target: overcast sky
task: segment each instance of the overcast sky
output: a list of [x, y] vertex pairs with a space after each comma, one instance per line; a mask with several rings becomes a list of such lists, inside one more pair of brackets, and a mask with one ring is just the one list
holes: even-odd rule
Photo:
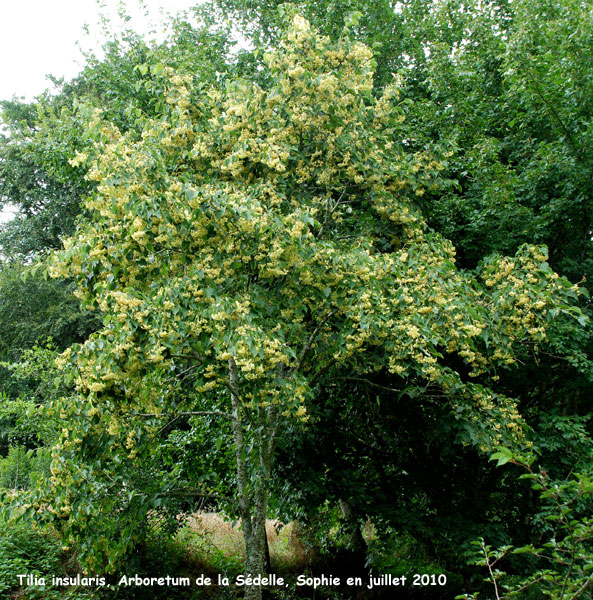
[[[76, 45], [77, 41], [85, 48], [100, 49], [101, 42], [99, 22], [100, 12], [106, 13], [117, 20], [117, 9], [120, 0], [24, 0], [0, 0], [0, 99], [10, 99], [13, 95], [24, 96], [29, 100], [47, 88], [49, 83], [44, 77], [49, 73], [59, 77], [72, 78], [81, 69], [81, 55]], [[150, 14], [150, 21], [143, 18], [139, 0], [127, 0], [128, 13], [133, 17], [130, 25], [136, 30], [145, 32], [150, 30], [150, 23], [157, 24], [163, 21], [160, 17], [161, 11], [174, 12], [199, 4], [199, 0], [143, 0]], [[90, 37], [83, 32], [84, 24], [90, 25]]]

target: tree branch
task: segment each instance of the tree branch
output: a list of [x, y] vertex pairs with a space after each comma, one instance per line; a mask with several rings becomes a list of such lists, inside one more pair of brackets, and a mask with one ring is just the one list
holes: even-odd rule
[[387, 391], [396, 393], [400, 393], [404, 390], [401, 389], [393, 388], [381, 385], [374, 382], [365, 378], [357, 377], [336, 377], [335, 380], [348, 381], [354, 381], [364, 383], [370, 386], [378, 388]]
[[228, 419], [232, 419], [233, 417], [231, 413], [225, 413], [227, 412], [212, 410], [214, 411], [188, 411], [179, 413], [175, 415], [169, 414], [156, 415], [156, 414], [143, 413], [135, 414], [134, 416], [146, 418], [173, 418], [177, 419], [183, 416], [214, 416], [223, 417]]
[[293, 370], [293, 372], [298, 372], [302, 367], [307, 354], [311, 348], [312, 344], [320, 330], [326, 323], [337, 311], [336, 308], [325, 317], [321, 321], [315, 328], [313, 332], [312, 332], [300, 353], [296, 367]]

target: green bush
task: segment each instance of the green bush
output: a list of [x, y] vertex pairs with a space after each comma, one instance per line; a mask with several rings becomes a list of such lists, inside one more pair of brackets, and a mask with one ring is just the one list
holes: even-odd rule
[[61, 543], [57, 536], [40, 530], [31, 523], [24, 520], [14, 521], [0, 517], [0, 524], [3, 534], [0, 538], [0, 594], [14, 588], [19, 588], [17, 574], [24, 574], [40, 576], [50, 576], [59, 572], [61, 549]]
[[[8, 511], [0, 512], [0, 529], [3, 533], [0, 537], [0, 598], [9, 598], [13, 594], [21, 600], [88, 600], [94, 597], [95, 590], [91, 589], [70, 588], [60, 589], [51, 586], [51, 576], [63, 576], [66, 571], [66, 556], [62, 549], [62, 542], [57, 533], [49, 529], [42, 529], [28, 519], [22, 517], [16, 519], [6, 515]], [[45, 578], [48, 585], [39, 587], [19, 585], [18, 574]], [[6, 496], [3, 500], [6, 509]]]
[[21, 446], [13, 446], [9, 448], [8, 455], [4, 458], [0, 458], [0, 488], [11, 489], [16, 490], [29, 488], [33, 480], [40, 475], [47, 475], [49, 471], [50, 458], [48, 450], [41, 448], [34, 451]]
[[[486, 568], [486, 580], [500, 600], [514, 599], [527, 600], [544, 596], [553, 600], [563, 600], [590, 599], [593, 586], [593, 470], [591, 465], [579, 472], [570, 473], [566, 479], [552, 479], [544, 468], [532, 466], [537, 456], [533, 454], [525, 456], [512, 454], [510, 450], [503, 449], [490, 457], [498, 460], [499, 467], [509, 462], [527, 471], [520, 477], [531, 481], [533, 490], [539, 493], [540, 507], [533, 520], [538, 530], [542, 529], [540, 523], [545, 521], [548, 526], [543, 535], [537, 535], [534, 543], [519, 547], [507, 545], [495, 549], [481, 538], [474, 542], [475, 552], [473, 564]], [[517, 556], [530, 559], [536, 565], [527, 573], [506, 573], [513, 569]], [[457, 596], [461, 600], [475, 600], [477, 593]]]
[[[37, 447], [41, 430], [40, 424], [44, 422], [39, 413], [34, 399], [30, 399], [23, 397], [12, 399], [0, 390], [0, 456], [7, 454], [10, 446], [24, 446], [28, 448]], [[5, 375], [2, 371], [3, 367], [0, 363], [0, 376], [5, 386]]]

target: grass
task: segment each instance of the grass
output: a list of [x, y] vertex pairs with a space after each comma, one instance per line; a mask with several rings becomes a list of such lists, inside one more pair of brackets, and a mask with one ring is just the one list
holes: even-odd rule
[[[214, 570], [220, 570], [221, 562], [228, 561], [230, 567], [235, 564], [240, 568], [245, 556], [245, 550], [242, 531], [239, 523], [234, 524], [217, 513], [199, 513], [189, 517], [186, 528], [181, 534], [189, 545], [189, 551], [195, 561], [214, 568]], [[269, 519], [266, 523], [266, 530], [270, 552], [270, 556], [273, 572], [280, 572], [297, 570], [301, 571], [308, 567], [313, 559], [313, 553], [306, 548], [299, 536], [299, 525], [295, 522], [284, 524]]]

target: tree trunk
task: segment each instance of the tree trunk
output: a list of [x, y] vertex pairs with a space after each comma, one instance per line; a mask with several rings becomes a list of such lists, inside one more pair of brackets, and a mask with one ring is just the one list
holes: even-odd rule
[[[267, 546], [266, 525], [271, 471], [275, 436], [278, 419], [276, 408], [270, 407], [257, 407], [257, 426], [254, 431], [248, 430], [249, 424], [245, 417], [244, 409], [241, 405], [235, 362], [231, 357], [229, 361], [229, 385], [231, 392], [233, 439], [234, 437], [239, 503], [239, 511], [241, 516], [246, 555], [245, 562], [245, 573], [252, 576], [265, 575], [269, 564], [269, 550]], [[245, 586], [245, 600], [262, 600], [262, 586]], [[253, 444], [246, 444], [246, 435], [253, 436]]]
[[366, 544], [363, 537], [360, 524], [357, 519], [353, 516], [351, 507], [349, 503], [343, 499], [339, 499], [339, 506], [346, 523], [346, 527], [349, 532], [348, 548], [355, 554], [364, 554], [366, 551]]
[[271, 561], [270, 548], [267, 533], [267, 527], [266, 530], [264, 537], [265, 549], [265, 567], [266, 573], [271, 573], [272, 571]]

